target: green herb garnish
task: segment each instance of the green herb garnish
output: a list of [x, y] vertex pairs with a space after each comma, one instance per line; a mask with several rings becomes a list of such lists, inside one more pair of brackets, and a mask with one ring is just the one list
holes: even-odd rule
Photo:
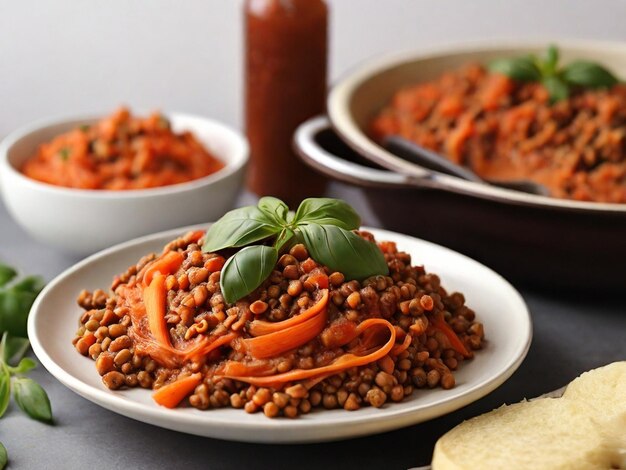
[[526, 82], [541, 82], [548, 91], [551, 104], [568, 98], [572, 87], [578, 87], [594, 89], [611, 87], [620, 82], [611, 72], [599, 64], [588, 61], [575, 61], [559, 68], [559, 52], [555, 46], [551, 45], [546, 52], [545, 57], [541, 58], [534, 55], [528, 55], [515, 58], [498, 59], [493, 61], [489, 64], [489, 71], [505, 74], [515, 80]]
[[[52, 415], [50, 401], [45, 391], [38, 383], [24, 375], [37, 366], [35, 361], [27, 357], [22, 357], [28, 346], [28, 340], [21, 338], [11, 338], [8, 333], [4, 332], [0, 341], [0, 418], [5, 413], [9, 403], [12, 389], [15, 402], [27, 415], [34, 419], [48, 423], [52, 423]], [[22, 341], [15, 341], [17, 339]]]
[[387, 274], [388, 269], [383, 253], [375, 244], [352, 232], [360, 226], [360, 218], [353, 208], [344, 201], [328, 198], [312, 198], [304, 200], [294, 214], [289, 212], [287, 205], [276, 197], [262, 197], [256, 206], [248, 206], [228, 212], [208, 230], [203, 248], [204, 252], [214, 252], [228, 248], [243, 248], [228, 259], [221, 272], [220, 283], [225, 302], [233, 303], [251, 293], [267, 279], [272, 272], [281, 252], [296, 242], [304, 243], [312, 257], [317, 261], [333, 270], [342, 272], [348, 280], [355, 279], [361, 280], [374, 275]]
[[17, 277], [17, 272], [12, 268], [6, 265], [0, 264], [0, 333], [6, 331], [13, 337], [20, 337], [25, 338], [27, 335], [26, 327], [28, 314], [35, 299], [43, 287], [43, 279], [37, 276], [28, 276], [16, 281]]
[[8, 462], [8, 454], [6, 449], [2, 443], [0, 443], [0, 470], [3, 470], [6, 466]]
[[69, 148], [65, 147], [64, 147], [59, 150], [59, 154], [60, 158], [64, 161], [66, 161], [69, 159], [70, 153], [71, 153]]

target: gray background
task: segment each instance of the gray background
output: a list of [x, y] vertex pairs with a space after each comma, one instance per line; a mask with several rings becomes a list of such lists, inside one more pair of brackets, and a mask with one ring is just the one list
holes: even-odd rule
[[[19, 1], [0, 0], [0, 136], [23, 124], [48, 115], [107, 111], [122, 102], [143, 109], [158, 108], [211, 115], [239, 127], [241, 118], [241, 2], [233, 0], [99, 0]], [[626, 357], [624, 302], [589, 292], [579, 292], [577, 297], [549, 292], [536, 293], [518, 285], [531, 310], [536, 331], [529, 356], [516, 374], [498, 390], [468, 407], [431, 422], [382, 435], [328, 444], [278, 447], [224, 442], [181, 434], [138, 423], [98, 407], [67, 390], [41, 368], [33, 374], [49, 391], [56, 419], [54, 428], [28, 420], [13, 407], [0, 422], [0, 439], [10, 451], [11, 469], [158, 468], [343, 468], [406, 468], [428, 462], [436, 438], [464, 419], [500, 405], [536, 395], [560, 387], [584, 370]], [[456, 0], [333, 0], [331, 76], [336, 77], [364, 58], [390, 51], [415, 48], [425, 45], [485, 38], [538, 36], [552, 39], [565, 36], [605, 39], [626, 39], [626, 1]], [[0, 258], [49, 279], [77, 261], [33, 242], [11, 220], [0, 203]], [[367, 224], [378, 225], [362, 205], [358, 192], [334, 185], [331, 194], [345, 197], [365, 212]]]
[[[241, 0], [0, 0], [0, 136], [35, 119], [51, 115], [108, 111], [122, 102], [144, 109], [178, 110], [214, 116], [236, 126], [241, 122]], [[547, 37], [579, 37], [603, 39], [626, 39], [626, 1], [619, 0], [330, 0], [332, 11], [332, 39], [331, 76], [336, 77], [363, 59], [390, 51], [413, 49], [426, 45], [490, 38]]]

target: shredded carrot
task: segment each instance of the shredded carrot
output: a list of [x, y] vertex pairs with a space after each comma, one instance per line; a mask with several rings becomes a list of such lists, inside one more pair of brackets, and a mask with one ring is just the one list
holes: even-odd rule
[[195, 358], [204, 357], [217, 348], [230, 343], [239, 336], [237, 333], [230, 333], [217, 337], [206, 337], [195, 345], [182, 352], [182, 360], [187, 361]]
[[328, 276], [324, 272], [320, 270], [321, 271], [312, 272], [305, 282], [311, 283], [317, 286], [321, 289], [328, 289], [329, 283]]
[[187, 236], [185, 236], [185, 239], [187, 239], [192, 243], [196, 243], [204, 236], [205, 232], [204, 230], [195, 230], [197, 231], [193, 231]]
[[337, 373], [350, 368], [365, 365], [378, 360], [388, 354], [394, 346], [396, 337], [395, 329], [391, 323], [386, 320], [379, 318], [370, 318], [359, 324], [357, 328], [359, 334], [360, 334], [372, 327], [384, 326], [389, 330], [390, 336], [387, 342], [374, 351], [362, 356], [351, 353], [347, 353], [339, 357], [329, 364], [321, 367], [310, 369], [294, 369], [288, 372], [279, 374], [261, 377], [224, 375], [224, 377], [234, 379], [252, 384], [258, 386], [273, 386], [287, 382], [291, 382], [314, 378], [321, 375]]
[[390, 353], [390, 355], [395, 356], [399, 355], [401, 353], [406, 350], [410, 346], [412, 342], [412, 338], [411, 335], [407, 334], [406, 335], [402, 344], [396, 345], [393, 348]]
[[249, 333], [253, 336], [260, 336], [265, 335], [290, 328], [311, 318], [324, 310], [327, 306], [329, 297], [329, 292], [327, 288], [320, 291], [322, 294], [321, 298], [315, 304], [299, 314], [283, 321], [277, 322], [272, 322], [259, 320], [255, 320], [250, 323], [248, 327]]
[[467, 358], [471, 356], [463, 342], [462, 342], [454, 331], [441, 316], [436, 316], [431, 319], [431, 324], [436, 328], [442, 332], [448, 339], [453, 349]]
[[243, 340], [246, 349], [251, 356], [255, 358], [262, 359], [276, 356], [287, 351], [294, 349], [303, 345], [317, 336], [323, 330], [327, 320], [326, 309], [322, 308], [318, 313], [306, 320], [284, 329], [263, 335]]
[[202, 382], [202, 373], [196, 373], [195, 374], [181, 378], [171, 383], [160, 388], [153, 394], [153, 398], [157, 404], [169, 408], [175, 408], [186, 397], [193, 392], [196, 387]]
[[166, 300], [167, 290], [165, 284], [165, 276], [159, 272], [156, 272], [148, 287], [145, 287], [143, 291], [143, 300], [148, 320], [149, 329], [153, 337], [162, 344], [171, 347], [171, 343], [165, 318]]
[[175, 251], [168, 251], [158, 258], [154, 260], [151, 264], [147, 265], [143, 275], [143, 285], [147, 286], [150, 284], [155, 273], [159, 272], [164, 275], [174, 274], [180, 267], [184, 259], [182, 253]]
[[224, 265], [225, 261], [224, 257], [220, 256], [216, 256], [216, 257], [210, 259], [205, 263], [205, 267], [208, 271], [213, 272], [220, 271]]

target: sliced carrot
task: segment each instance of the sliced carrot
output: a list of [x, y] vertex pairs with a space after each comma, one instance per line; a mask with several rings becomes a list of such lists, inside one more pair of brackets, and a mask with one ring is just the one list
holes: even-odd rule
[[186, 235], [185, 238], [186, 239], [193, 243], [197, 243], [203, 235], [204, 237], [205, 231], [203, 230], [197, 230], [189, 233], [189, 235]]
[[394, 346], [391, 351], [389, 355], [396, 356], [406, 350], [410, 346], [412, 342], [412, 338], [410, 334], [406, 334], [403, 343]]
[[321, 289], [328, 289], [329, 285], [329, 281], [328, 277], [324, 272], [320, 270], [321, 271], [316, 271], [311, 273], [305, 282], [305, 283], [309, 283], [315, 285]]
[[178, 379], [174, 382], [164, 386], [157, 390], [153, 395], [153, 399], [160, 405], [169, 408], [174, 408], [179, 405], [182, 400], [194, 391], [194, 390], [202, 381], [202, 373], [197, 373], [192, 375]]
[[152, 335], [159, 343], [171, 347], [171, 342], [165, 317], [166, 309], [166, 300], [167, 290], [165, 284], [165, 276], [160, 272], [156, 272], [148, 287], [145, 287], [143, 291], [143, 301], [147, 315], [149, 328]]
[[435, 316], [435, 317], [431, 319], [431, 323], [434, 327], [442, 332], [448, 339], [453, 349], [462, 355], [467, 358], [471, 356], [466, 347], [454, 331], [443, 318], [439, 316]]
[[216, 256], [216, 257], [209, 259], [204, 265], [207, 270], [211, 272], [220, 271], [223, 267], [225, 263], [225, 261], [224, 257], [220, 256]]
[[300, 347], [320, 334], [326, 323], [327, 318], [326, 309], [322, 309], [319, 313], [302, 322], [298, 323], [293, 326], [260, 336], [246, 339], [242, 341], [248, 353], [253, 357], [257, 359], [263, 359], [273, 357], [290, 350]]
[[311, 369], [294, 369], [288, 372], [263, 377], [245, 376], [223, 375], [225, 377], [252, 384], [258, 386], [276, 386], [287, 382], [291, 382], [314, 378], [323, 375], [330, 375], [354, 367], [365, 365], [378, 360], [388, 354], [394, 346], [396, 337], [396, 331], [392, 324], [386, 320], [379, 318], [372, 318], [364, 321], [357, 326], [360, 334], [372, 327], [384, 326], [390, 331], [390, 336], [387, 342], [382, 346], [376, 350], [368, 354], [361, 356], [350, 353], [345, 354], [336, 359], [328, 365]]
[[229, 333], [218, 337], [206, 337], [195, 345], [188, 349], [180, 352], [182, 353], [182, 360], [186, 361], [197, 358], [204, 357], [217, 348], [230, 343], [240, 335], [233, 333]]
[[155, 273], [159, 272], [164, 275], [174, 274], [179, 269], [183, 262], [184, 258], [181, 252], [175, 251], [169, 251], [153, 261], [150, 265], [148, 265], [143, 275], [143, 285], [147, 286], [150, 284]]
[[253, 336], [260, 336], [265, 335], [290, 328], [309, 319], [323, 311], [327, 306], [329, 297], [329, 293], [328, 289], [321, 290], [322, 296], [315, 304], [302, 312], [301, 313], [286, 320], [278, 322], [272, 322], [259, 320], [255, 320], [250, 323], [248, 327], [249, 333]]

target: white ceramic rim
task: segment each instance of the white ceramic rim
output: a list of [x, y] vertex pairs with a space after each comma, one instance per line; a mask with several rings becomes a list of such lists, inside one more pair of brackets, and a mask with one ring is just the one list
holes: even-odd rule
[[[540, 47], [552, 43], [592, 54], [594, 50], [609, 50], [626, 54], [626, 43], [611, 41], [599, 41], [561, 38], [557, 40], [553, 38], [511, 39], [491, 39], [487, 40], [465, 41], [461, 43], [450, 43], [391, 54], [366, 61], [344, 74], [335, 84], [328, 95], [327, 110], [332, 126], [342, 139], [356, 151], [387, 168], [402, 172], [420, 178], [429, 173], [398, 157], [377, 144], [361, 131], [349, 111], [349, 104], [353, 91], [373, 76], [404, 63], [452, 54], [515, 48], [522, 50], [532, 47]], [[438, 173], [436, 179], [440, 184], [438, 188], [481, 198], [510, 203], [576, 211], [585, 211], [619, 213], [626, 213], [626, 204], [578, 201], [535, 195], [474, 182], [466, 181], [456, 177]]]
[[47, 192], [85, 198], [118, 199], [131, 199], [173, 194], [190, 191], [208, 185], [226, 178], [240, 170], [249, 160], [249, 146], [246, 138], [239, 132], [233, 128], [216, 120], [199, 115], [176, 112], [162, 112], [162, 114], [172, 121], [183, 119], [189, 119], [196, 120], [207, 126], [217, 130], [235, 145], [236, 151], [226, 157], [215, 155], [225, 166], [216, 172], [201, 178], [181, 183], [153, 188], [125, 190], [105, 190], [70, 188], [53, 185], [35, 180], [26, 176], [19, 171], [9, 162], [8, 155], [9, 151], [16, 142], [31, 134], [44, 128], [65, 123], [78, 125], [81, 123], [97, 121], [107, 114], [75, 115], [50, 117], [41, 119], [26, 125], [10, 133], [0, 143], [0, 171], [8, 173], [9, 177], [16, 178], [26, 185]]
[[[220, 419], [207, 415], [205, 426], [217, 427], [231, 435], [229, 439], [248, 442], [289, 443], [320, 442], [350, 438], [392, 430], [429, 420], [463, 407], [483, 397], [504, 383], [518, 368], [528, 353], [532, 338], [532, 322], [527, 306], [518, 291], [501, 276], [489, 268], [466, 256], [444, 247], [409, 236], [383, 230], [364, 227], [378, 237], [394, 240], [417, 240], [421, 244], [434, 247], [456, 257], [460, 257], [491, 273], [502, 282], [501, 286], [515, 303], [521, 326], [516, 332], [520, 340], [519, 345], [504, 364], [487, 379], [474, 384], [463, 393], [451, 396], [426, 409], [406, 410], [391, 405], [374, 416], [352, 416], [347, 426], [345, 418], [333, 419], [327, 417], [323, 420], [312, 422], [304, 419], [275, 421], [264, 418], [263, 421]], [[169, 429], [201, 435], [208, 435], [192, 429], [199, 421], [197, 416], [181, 413], [165, 408], [122, 399], [102, 388], [97, 388], [83, 382], [57, 364], [42, 345], [36, 323], [41, 305], [49, 292], [53, 291], [65, 278], [93, 262], [117, 251], [163, 238], [172, 238], [190, 229], [205, 228], [210, 224], [203, 224], [161, 232], [119, 244], [90, 256], [66, 270], [49, 283], [35, 301], [28, 320], [28, 333], [33, 350], [44, 367], [63, 384], [81, 396], [107, 409], [134, 419]], [[299, 438], [299, 432], [306, 428], [310, 431], [338, 427], [342, 425], [341, 429], [335, 429], [332, 436], [311, 435]], [[280, 426], [281, 435], [289, 437], [281, 440], [275, 437], [276, 426]], [[233, 432], [244, 432], [233, 438]], [[215, 432], [211, 437], [220, 438]], [[419, 413], [420, 419], [414, 419]], [[372, 430], [375, 423], [376, 429]]]

